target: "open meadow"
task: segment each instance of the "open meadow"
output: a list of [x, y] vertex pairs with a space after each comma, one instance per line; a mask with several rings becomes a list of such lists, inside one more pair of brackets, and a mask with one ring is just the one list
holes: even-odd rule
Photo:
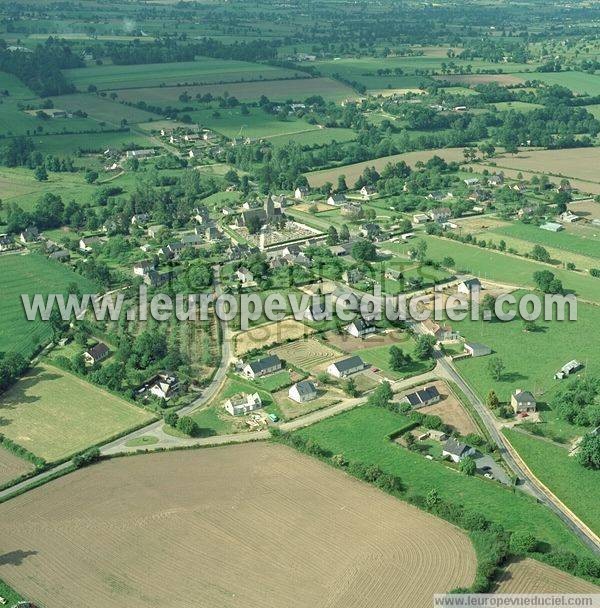
[[0, 398], [0, 418], [2, 422], [2, 434], [36, 455], [48, 461], [62, 460], [96, 443], [102, 442], [152, 420], [153, 416], [148, 412], [117, 397], [73, 375], [51, 366], [44, 364], [33, 368]]
[[5, 541], [3, 553], [16, 559], [0, 563], [0, 577], [46, 608], [108, 605], [118, 608], [218, 606], [222, 608], [245, 606], [320, 608], [425, 608], [431, 606], [432, 594], [471, 584], [475, 574], [476, 556], [467, 536], [452, 526], [313, 459], [278, 445], [258, 444], [112, 460], [61, 479], [0, 506], [0, 530]]

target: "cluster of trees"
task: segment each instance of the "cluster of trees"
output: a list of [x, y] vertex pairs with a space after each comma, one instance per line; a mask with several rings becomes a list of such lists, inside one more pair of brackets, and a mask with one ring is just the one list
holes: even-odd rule
[[600, 386], [600, 379], [593, 377], [583, 377], [574, 379], [562, 385], [550, 402], [551, 407], [559, 417], [573, 424], [594, 427], [600, 426]]
[[29, 365], [29, 362], [20, 353], [10, 352], [5, 353], [0, 353], [0, 393], [4, 391], [8, 388], [25, 372]]

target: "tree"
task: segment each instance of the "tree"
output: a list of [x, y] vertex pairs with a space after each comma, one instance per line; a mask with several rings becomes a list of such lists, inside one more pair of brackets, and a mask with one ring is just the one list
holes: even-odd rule
[[250, 234], [257, 234], [260, 230], [262, 226], [262, 221], [258, 216], [254, 215], [250, 215], [246, 222], [246, 226]]
[[376, 388], [370, 396], [368, 401], [370, 405], [373, 405], [379, 407], [388, 407], [389, 403], [393, 397], [393, 392], [390, 383], [386, 381], [384, 381]]
[[426, 241], [420, 239], [415, 242], [413, 247], [409, 253], [413, 258], [422, 263], [425, 260], [428, 246]]
[[416, 344], [414, 351], [418, 359], [424, 360], [429, 358], [433, 356], [434, 348], [436, 341], [434, 336], [428, 335], [418, 335], [415, 340]]
[[176, 424], [176, 428], [181, 432], [191, 437], [193, 437], [197, 435], [199, 431], [199, 428], [197, 424], [191, 417], [187, 416], [183, 416], [179, 418]]
[[600, 469], [600, 435], [594, 434], [586, 434], [581, 442], [576, 456], [578, 463], [587, 468], [596, 470]]
[[44, 165], [40, 165], [35, 169], [34, 174], [36, 180], [41, 182], [42, 181], [47, 181], [48, 179], [48, 174]]
[[85, 174], [85, 179], [88, 184], [91, 184], [95, 182], [98, 178], [98, 172], [93, 170], [87, 170]]
[[355, 242], [352, 247], [351, 252], [352, 257], [356, 260], [361, 262], [372, 261], [377, 259], [377, 250], [375, 246], [372, 242], [362, 239]]
[[355, 398], [359, 396], [359, 392], [355, 381], [353, 378], [349, 378], [347, 382], [346, 381], [345, 389], [344, 389], [347, 395], [353, 398]]
[[442, 259], [442, 266], [446, 267], [447, 268], [451, 268], [455, 267], [455, 261], [452, 257], [448, 256], [447, 256]]
[[538, 261], [547, 263], [551, 263], [551, 257], [547, 250], [543, 246], [539, 245], [535, 245], [530, 253], [530, 257]]
[[405, 355], [401, 349], [394, 345], [389, 348], [389, 362], [390, 366], [393, 371], [400, 371], [402, 368], [410, 363], [411, 359], [409, 355]]
[[525, 555], [536, 550], [538, 543], [536, 538], [532, 533], [525, 530], [512, 532], [509, 543], [510, 552], [514, 555], [521, 556]]
[[341, 175], [338, 177], [337, 190], [339, 192], [344, 192], [348, 190], [348, 187], [346, 183], [345, 176], [346, 175]]
[[435, 508], [441, 501], [438, 490], [436, 488], [432, 488], [427, 494], [425, 499], [425, 503], [428, 509], [431, 510]]
[[472, 457], [464, 457], [459, 463], [459, 470], [463, 473], [469, 476], [474, 476], [477, 468], [475, 461]]
[[176, 412], [169, 412], [165, 414], [164, 419], [165, 423], [170, 426], [174, 428], [176, 427], [179, 420], [179, 417]]
[[348, 242], [350, 238], [350, 235], [348, 227], [346, 224], [343, 224], [340, 229], [339, 234], [339, 238], [340, 242]]
[[545, 293], [554, 294], [558, 294], [563, 292], [562, 282], [555, 277], [554, 273], [548, 270], [544, 270], [542, 271], [538, 271], [533, 274], [533, 279], [538, 289]]
[[335, 226], [331, 226], [328, 230], [327, 238], [326, 243], [329, 246], [337, 245], [339, 241], [339, 236]]
[[487, 407], [491, 409], [492, 410], [494, 410], [498, 408], [500, 404], [498, 397], [494, 390], [490, 390], [487, 395], [486, 402]]
[[493, 357], [489, 360], [487, 368], [489, 373], [494, 380], [499, 381], [501, 380], [503, 373], [505, 369], [505, 365], [502, 359], [498, 357]]

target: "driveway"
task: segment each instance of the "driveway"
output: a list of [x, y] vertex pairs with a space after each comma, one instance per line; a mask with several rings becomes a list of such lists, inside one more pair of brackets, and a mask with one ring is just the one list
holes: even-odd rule
[[478, 473], [482, 474], [486, 473], [490, 473], [493, 475], [494, 479], [506, 485], [512, 485], [511, 479], [509, 477], [502, 466], [495, 461], [491, 456], [477, 452], [474, 458], [477, 468]]

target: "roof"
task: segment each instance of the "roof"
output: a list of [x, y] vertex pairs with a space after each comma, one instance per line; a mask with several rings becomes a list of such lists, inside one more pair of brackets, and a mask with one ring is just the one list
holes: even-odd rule
[[492, 350], [486, 345], [481, 343], [471, 342], [465, 342], [465, 347], [467, 347], [471, 349], [476, 351], [479, 350], [484, 350], [488, 351]]
[[346, 371], [353, 369], [357, 367], [363, 367], [364, 363], [359, 356], [353, 356], [346, 359], [336, 362], [332, 364], [337, 368], [337, 370], [341, 372]]
[[306, 380], [302, 380], [294, 385], [299, 395], [308, 395], [312, 394], [316, 392], [316, 388], [312, 381]]
[[465, 280], [460, 283], [471, 290], [474, 287], [481, 287], [481, 283], [479, 279], [475, 278]]
[[373, 326], [362, 318], [358, 318], [356, 319], [350, 323], [350, 326], [354, 326], [358, 332], [362, 332], [367, 330]]
[[527, 391], [519, 391], [513, 393], [512, 396], [516, 401], [520, 403], [531, 402], [535, 402], [535, 399], [531, 392]]
[[276, 355], [272, 355], [262, 359], [252, 362], [248, 364], [251, 370], [255, 373], [263, 371], [277, 365], [281, 366], [281, 359]]
[[454, 438], [450, 438], [444, 443], [443, 451], [451, 454], [457, 456], [461, 456], [472, 448], [468, 445], [459, 441]]
[[435, 386], [430, 386], [425, 388], [406, 395], [406, 400], [413, 406], [420, 405], [428, 402], [435, 398], [439, 397], [440, 393]]
[[89, 355], [95, 360], [99, 360], [105, 356], [109, 353], [109, 349], [107, 345], [103, 343], [99, 343], [94, 346], [90, 348], [85, 352]]

